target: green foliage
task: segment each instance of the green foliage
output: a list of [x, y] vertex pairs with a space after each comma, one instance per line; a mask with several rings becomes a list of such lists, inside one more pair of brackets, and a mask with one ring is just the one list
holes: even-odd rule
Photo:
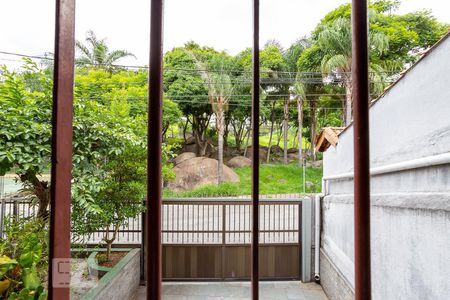
[[[26, 300], [30, 299], [46, 299], [46, 293], [43, 288], [42, 283], [46, 278], [48, 250], [48, 229], [42, 220], [33, 218], [20, 218], [16, 219], [10, 216], [5, 223], [5, 234], [6, 238], [0, 240], [0, 251], [4, 256], [0, 258], [0, 295], [5, 299], [22, 299]], [[16, 258], [11, 260], [9, 257]]]
[[[400, 1], [394, 0], [380, 0], [372, 1], [369, 6], [370, 10], [369, 16], [370, 20], [369, 25], [371, 34], [383, 34], [388, 38], [389, 44], [389, 50], [384, 53], [381, 57], [381, 61], [375, 61], [378, 65], [384, 61], [388, 62], [385, 67], [389, 67], [389, 71], [402, 69], [407, 64], [413, 62], [418, 59], [420, 52], [430, 47], [438, 41], [450, 28], [448, 24], [442, 24], [432, 15], [430, 11], [423, 10], [410, 13], [403, 15], [399, 15], [394, 13], [399, 7]], [[351, 12], [350, 4], [344, 4], [333, 10], [324, 17], [313, 33], [313, 37], [317, 38], [324, 26], [328, 26], [338, 19], [342, 18], [350, 20]], [[376, 58], [372, 57], [372, 60]]]
[[76, 59], [77, 66], [88, 66], [101, 67], [106, 69], [111, 72], [118, 68], [113, 64], [122, 58], [127, 57], [135, 57], [133, 54], [125, 50], [118, 50], [110, 51], [108, 46], [106, 44], [105, 39], [98, 39], [94, 33], [91, 30], [86, 33], [86, 41], [88, 45], [85, 45], [79, 41], [76, 41], [76, 49], [80, 52], [81, 56]]
[[[319, 32], [317, 42], [319, 46], [325, 54], [321, 63], [323, 72], [328, 74], [335, 70], [342, 72], [351, 72], [352, 38], [351, 24], [349, 19], [343, 18], [338, 18], [330, 24], [322, 28]], [[389, 47], [389, 40], [387, 36], [380, 32], [371, 32], [369, 34], [369, 52], [373, 66], [375, 61], [388, 51]]]
[[309, 38], [305, 37], [301, 38], [295, 42], [285, 51], [284, 55], [287, 69], [291, 72], [295, 72], [298, 70], [297, 66], [297, 62], [302, 53], [311, 46], [311, 42]]
[[[260, 165], [260, 194], [264, 194], [303, 193], [303, 188], [302, 184], [303, 180], [303, 174], [297, 163], [292, 163], [287, 165], [275, 164], [266, 164]], [[251, 195], [251, 167], [243, 167], [234, 169], [240, 178], [240, 183], [224, 183], [220, 185], [209, 185], [201, 187], [192, 191], [182, 193], [182, 197], [203, 197], [228, 196]], [[306, 168], [306, 181], [309, 181], [313, 184], [305, 189], [307, 193], [313, 193], [320, 192], [321, 187], [322, 169]], [[164, 197], [179, 196], [181, 194], [172, 192], [168, 190], [164, 190]]]
[[101, 229], [107, 229], [103, 239], [109, 248], [116, 238], [117, 232], [120, 226], [126, 224], [129, 218], [134, 218], [144, 210], [143, 201], [146, 191], [146, 153], [145, 148], [138, 146], [129, 146], [113, 160], [109, 161], [103, 170], [106, 174], [103, 177], [102, 186], [95, 198], [95, 203], [98, 208], [99, 213], [76, 207], [74, 209], [73, 228], [76, 233], [80, 235], [89, 234]]
[[[129, 147], [139, 146], [145, 148], [147, 139], [146, 130], [147, 126], [146, 113], [147, 75], [143, 72], [124, 71], [111, 75], [103, 70], [91, 70], [81, 69], [76, 78], [73, 130], [73, 204], [91, 213], [100, 213], [101, 211], [96, 201], [98, 195], [105, 187], [106, 172], [107, 164], [112, 161]], [[25, 186], [30, 187], [45, 211], [49, 202], [49, 182], [39, 179], [38, 175], [49, 169], [50, 157], [51, 133], [52, 80], [46, 72], [41, 70], [32, 61], [26, 61], [24, 67], [25, 71], [21, 73], [14, 73], [3, 67], [0, 80], [0, 121], [3, 125], [0, 129], [0, 175], [4, 174], [14, 169]], [[165, 100], [167, 123], [175, 122], [180, 115], [176, 104]], [[166, 165], [164, 172], [166, 177], [170, 177], [170, 165]], [[164, 151], [167, 160], [172, 153], [164, 147]]]
[[167, 131], [170, 127], [171, 125], [175, 125], [179, 123], [181, 119], [182, 115], [182, 113], [177, 103], [168, 99], [164, 98], [163, 101], [163, 135], [165, 135]]
[[[13, 167], [18, 168], [20, 175], [29, 172], [40, 174], [47, 166], [49, 161], [50, 147], [51, 125], [48, 118], [51, 114], [51, 103], [50, 99], [52, 83], [43, 73], [38, 70], [35, 64], [28, 61], [26, 65], [27, 71], [24, 76], [20, 76], [16, 73], [7, 71], [6, 67], [1, 67], [0, 74], [0, 122], [2, 125], [0, 129], [0, 175], [3, 175]], [[32, 83], [28, 87], [26, 82]]]
[[164, 57], [164, 89], [166, 94], [169, 99], [174, 98], [180, 99], [185, 101], [180, 101], [179, 106], [185, 116], [196, 116], [211, 115], [212, 111], [208, 101], [208, 91], [206, 87], [203, 83], [203, 80], [198, 72], [187, 71], [196, 69], [195, 64], [185, 48], [174, 48], [173, 50], [166, 53]]
[[40, 258], [47, 256], [48, 246], [48, 229], [46, 223], [39, 219], [29, 217], [27, 218], [22, 217], [18, 218], [10, 217], [5, 219], [5, 228], [4, 232], [5, 238], [0, 239], [0, 253], [13, 257], [17, 257], [21, 265], [25, 267], [30, 267], [38, 265], [40, 263], [45, 263]]
[[96, 256], [97, 262], [98, 264], [102, 264], [106, 262], [108, 262], [109, 259], [108, 259], [107, 255], [98, 253]]

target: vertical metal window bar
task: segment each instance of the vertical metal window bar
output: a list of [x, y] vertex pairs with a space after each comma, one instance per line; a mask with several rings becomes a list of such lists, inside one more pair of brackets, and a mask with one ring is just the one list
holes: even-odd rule
[[368, 43], [367, 0], [352, 0], [352, 7], [353, 40], [352, 47], [352, 74], [354, 113], [354, 120], [353, 124], [354, 132], [354, 206], [355, 258], [355, 300], [367, 300], [371, 299], [371, 270], [370, 247], [370, 175], [369, 170], [370, 166], [369, 149], [369, 108]]
[[146, 247], [147, 287], [147, 299], [157, 300], [161, 299], [162, 263], [161, 228], [161, 199], [162, 185], [161, 172], [162, 164], [161, 160], [162, 138], [162, 83], [163, 31], [163, 0], [151, 0], [150, 38], [149, 86], [148, 133], [148, 151], [147, 162], [148, 166], [147, 207], [146, 221], [147, 231]]
[[75, 0], [56, 0], [55, 39], [55, 54], [53, 100], [52, 132], [51, 181], [50, 237], [49, 260], [49, 278], [48, 283], [49, 299], [60, 300], [70, 300], [70, 257], [71, 201], [72, 135], [73, 100], [74, 64], [74, 36], [75, 14]]
[[259, 299], [259, 93], [260, 71], [259, 42], [259, 0], [253, 0], [253, 57], [252, 96], [252, 219], [251, 268], [252, 299], [255, 300]]

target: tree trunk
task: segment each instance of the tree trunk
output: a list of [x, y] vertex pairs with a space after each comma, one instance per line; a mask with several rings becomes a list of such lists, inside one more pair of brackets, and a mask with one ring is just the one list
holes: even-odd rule
[[275, 101], [273, 101], [271, 115], [271, 127], [270, 132], [268, 145], [268, 149], [266, 163], [269, 163], [270, 159], [271, 149], [272, 143], [272, 139], [273, 135], [275, 112], [274, 114], [275, 105]]
[[316, 160], [315, 149], [316, 125], [316, 104], [317, 99], [313, 97], [310, 102], [310, 135], [311, 143], [310, 147], [311, 155], [314, 162]]
[[35, 195], [38, 200], [38, 208], [37, 217], [43, 219], [47, 219], [48, 215], [48, 207], [50, 203], [50, 186], [47, 181], [41, 181], [37, 178], [36, 174], [29, 172], [25, 174], [20, 175], [20, 179], [23, 183], [31, 185], [33, 190], [33, 194]]
[[282, 122], [278, 124], [281, 126], [279, 126], [279, 130], [277, 136], [277, 146], [279, 147], [283, 133], [283, 126]]
[[270, 159], [272, 139], [273, 133], [274, 124], [274, 120], [272, 118], [271, 123], [271, 125], [269, 137], [268, 148], [266, 163], [269, 163]]
[[166, 137], [168, 129], [170, 128], [170, 124], [163, 124], [162, 133], [162, 140], [165, 141], [166, 141], [167, 135]]
[[349, 80], [346, 80], [346, 91], [345, 110], [345, 126], [351, 125], [350, 124], [352, 120], [352, 86], [351, 79], [347, 79]]
[[114, 227], [113, 235], [110, 240], [109, 237], [109, 225], [107, 226], [106, 233], [104, 239], [104, 240], [106, 244], [106, 255], [107, 261], [110, 261], [110, 256], [113, 242], [115, 241], [120, 225], [116, 224]]
[[199, 118], [195, 116], [193, 118], [192, 125], [193, 133], [197, 147], [196, 148], [197, 156], [205, 156], [206, 152], [207, 146], [208, 145], [204, 138], [204, 135], [209, 123], [209, 118]]
[[224, 126], [223, 143], [223, 147], [226, 149], [228, 149], [228, 144], [229, 126], [230, 118], [226, 116], [224, 118]]
[[241, 149], [242, 142], [245, 138], [246, 135], [243, 135], [245, 124], [245, 120], [242, 121], [237, 124], [235, 123], [237, 122], [231, 122], [232, 124], [236, 147], [239, 152]]
[[284, 118], [283, 122], [284, 134], [284, 152], [283, 161], [286, 166], [288, 163], [287, 155], [288, 141], [288, 128], [289, 108], [289, 98], [286, 98], [284, 101], [284, 112], [283, 116]]
[[238, 131], [238, 128], [237, 130], [235, 125], [233, 122], [233, 132], [234, 134], [236, 147], [238, 151], [240, 150], [241, 146], [241, 133], [242, 133], [240, 129]]
[[298, 146], [298, 132], [299, 130], [297, 126], [294, 136], [293, 141], [292, 148], [297, 148]]
[[189, 121], [188, 117], [187, 119], [186, 117], [186, 122], [183, 127], [183, 134], [184, 142], [185, 142], [187, 141], [186, 134], [187, 129]]
[[250, 134], [251, 136], [251, 128], [249, 128], [247, 132], [247, 137], [246, 146], [244, 152], [244, 157], [246, 157], [248, 149]]
[[223, 141], [224, 136], [225, 124], [223, 107], [220, 103], [218, 106], [216, 115], [216, 119], [218, 134], [218, 184], [220, 184], [224, 181], [223, 174], [223, 155], [224, 139]]
[[194, 136], [196, 143], [197, 147], [196, 148], [197, 152], [196, 154], [198, 157], [205, 156], [206, 152], [207, 144], [204, 140], [203, 142], [200, 135], [197, 131], [198, 130], [194, 130]]
[[298, 139], [299, 143], [298, 152], [298, 160], [299, 166], [301, 169], [302, 165], [302, 145], [303, 145], [302, 141], [303, 117], [303, 101], [301, 97], [298, 97], [297, 99], [298, 119]]
[[110, 257], [112, 246], [112, 241], [110, 241], [106, 242], [107, 249], [106, 252], [106, 257], [107, 261], [110, 261]]

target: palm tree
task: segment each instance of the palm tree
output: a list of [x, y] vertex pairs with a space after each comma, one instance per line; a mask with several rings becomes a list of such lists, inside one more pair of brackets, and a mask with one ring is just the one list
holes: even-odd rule
[[[345, 126], [351, 122], [352, 114], [352, 80], [351, 76], [352, 64], [352, 32], [350, 20], [345, 18], [338, 18], [330, 25], [323, 27], [318, 36], [318, 43], [325, 55], [322, 60], [321, 67], [323, 73], [327, 75], [331, 74], [344, 82], [346, 93], [344, 111], [345, 109]], [[389, 41], [387, 36], [381, 33], [373, 32], [369, 32], [369, 51], [370, 55], [375, 55], [382, 56], [388, 49]], [[371, 62], [370, 67], [372, 78], [376, 77], [378, 81], [382, 78], [383, 70], [381, 66]]]
[[303, 141], [303, 137], [302, 133], [303, 129], [303, 102], [306, 97], [305, 85], [297, 78], [296, 82], [294, 85], [293, 90], [293, 94], [295, 98], [297, 101], [297, 109], [298, 113], [297, 117], [298, 125], [298, 139], [299, 143], [298, 156], [298, 162], [300, 169], [302, 166], [302, 159], [303, 155], [302, 151]]
[[216, 125], [218, 136], [218, 184], [220, 184], [224, 181], [223, 174], [223, 156], [225, 125], [225, 113], [229, 107], [229, 101], [233, 92], [233, 87], [230, 75], [225, 72], [227, 71], [223, 68], [224, 64], [223, 60], [219, 59], [213, 62], [217, 70], [212, 71], [208, 71], [207, 65], [198, 58], [195, 53], [190, 50], [187, 50], [195, 63], [202, 78], [207, 86], [208, 92], [208, 98], [216, 118]]
[[79, 41], [76, 41], [76, 49], [82, 54], [76, 60], [76, 64], [80, 66], [88, 66], [101, 67], [106, 69], [111, 72], [115, 68], [114, 63], [118, 61], [119, 59], [127, 57], [132, 57], [136, 58], [135, 55], [125, 50], [119, 50], [109, 51], [109, 49], [105, 42], [105, 39], [98, 39], [92, 30], [91, 30], [86, 33], [86, 39], [87, 45], [85, 45]]

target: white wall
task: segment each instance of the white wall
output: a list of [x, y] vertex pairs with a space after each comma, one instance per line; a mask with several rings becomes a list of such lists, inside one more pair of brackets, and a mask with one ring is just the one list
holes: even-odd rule
[[[374, 299], [450, 299], [450, 164], [395, 173], [386, 175], [373, 176], [371, 185], [372, 199], [372, 279]], [[375, 167], [450, 152], [450, 38], [447, 38], [431, 52], [388, 92], [371, 107], [370, 118], [371, 166]], [[323, 200], [323, 217], [322, 250], [330, 259], [339, 272], [351, 286], [354, 281], [353, 247], [353, 180], [340, 180], [328, 182], [327, 196]], [[339, 143], [336, 148], [330, 147], [324, 155], [324, 177], [353, 171], [353, 129], [350, 125], [339, 137]]]

